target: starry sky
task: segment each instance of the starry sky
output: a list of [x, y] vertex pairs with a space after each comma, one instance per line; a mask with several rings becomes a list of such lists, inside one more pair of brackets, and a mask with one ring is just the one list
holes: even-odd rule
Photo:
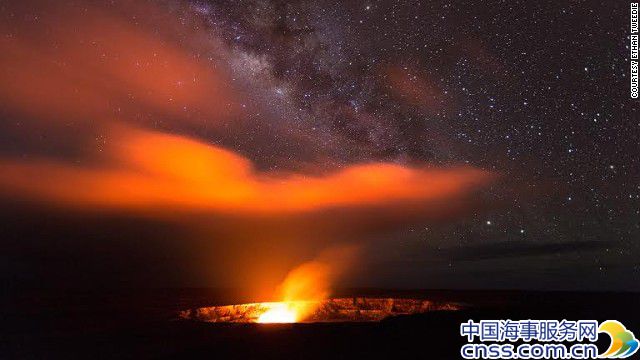
[[54, 3], [0, 3], [0, 154], [3, 237], [2, 281], [9, 287], [50, 286], [194, 286], [273, 285], [290, 268], [337, 244], [358, 244], [359, 258], [343, 285], [419, 288], [484, 288], [639, 290], [640, 190], [640, 120], [637, 101], [629, 99], [628, 3], [593, 1], [226, 1], [113, 1], [106, 5], [67, 0]]

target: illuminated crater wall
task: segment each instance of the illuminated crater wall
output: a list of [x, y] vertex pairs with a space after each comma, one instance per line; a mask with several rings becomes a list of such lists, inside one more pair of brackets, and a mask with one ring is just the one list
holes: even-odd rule
[[[457, 310], [461, 308], [459, 304], [436, 302], [428, 300], [389, 298], [371, 298], [355, 297], [353, 298], [339, 298], [315, 301], [269, 302], [206, 307], [182, 311], [178, 314], [181, 319], [220, 323], [290, 322], [375, 322], [391, 316], [414, 314], [442, 310]], [[282, 308], [289, 309], [291, 315], [284, 317], [282, 321], [264, 321], [265, 315], [275, 311], [288, 311]], [[295, 314], [306, 314], [300, 317]]]

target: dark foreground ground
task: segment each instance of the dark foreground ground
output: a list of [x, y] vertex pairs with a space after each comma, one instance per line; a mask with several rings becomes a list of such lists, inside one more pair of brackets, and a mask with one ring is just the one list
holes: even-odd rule
[[[175, 320], [175, 311], [192, 307], [220, 305], [231, 301], [212, 289], [150, 291], [133, 295], [129, 292], [111, 293], [107, 295], [71, 292], [52, 294], [25, 293], [2, 300], [0, 335], [0, 359], [182, 359], [195, 358], [218, 359], [342, 359], [383, 358], [460, 359], [459, 349], [465, 343], [459, 335], [459, 324], [469, 319], [594, 319], [598, 320], [617, 319], [637, 335], [640, 331], [640, 294], [622, 293], [588, 293], [489, 291], [408, 291], [356, 290], [346, 291], [340, 295], [415, 297], [466, 303], [468, 310], [453, 312], [439, 312], [389, 319], [379, 323], [297, 324], [278, 325], [210, 324]], [[600, 339], [597, 343], [603, 351], [609, 343]]]

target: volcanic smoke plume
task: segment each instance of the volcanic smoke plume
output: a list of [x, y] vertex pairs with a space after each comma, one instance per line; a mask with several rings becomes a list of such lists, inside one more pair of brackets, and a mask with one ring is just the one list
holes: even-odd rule
[[415, 299], [373, 298], [331, 298], [332, 284], [350, 268], [353, 268], [357, 259], [358, 248], [354, 246], [341, 246], [328, 249], [314, 260], [304, 263], [290, 271], [278, 289], [277, 301], [207, 307], [181, 311], [179, 317], [183, 319], [210, 322], [271, 323], [362, 321], [379, 321], [389, 316], [420, 313], [438, 310], [458, 310], [460, 305]]

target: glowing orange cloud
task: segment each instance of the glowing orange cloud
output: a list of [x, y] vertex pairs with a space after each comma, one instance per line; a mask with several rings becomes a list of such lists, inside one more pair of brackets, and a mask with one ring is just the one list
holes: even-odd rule
[[279, 212], [302, 211], [334, 207], [385, 204], [391, 202], [435, 200], [461, 195], [489, 181], [493, 177], [489, 172], [467, 167], [458, 167], [442, 169], [409, 167], [390, 163], [376, 163], [352, 165], [327, 174], [311, 176], [300, 173], [258, 172], [248, 159], [234, 152], [184, 137], [137, 129], [122, 128], [98, 165], [84, 166], [43, 159], [24, 162], [5, 160], [0, 162], [0, 186], [10, 193], [19, 193], [60, 203], [89, 206], [152, 210], [167, 206], [188, 209], [211, 209], [232, 212]]
[[[0, 23], [0, 31], [3, 35], [0, 39], [0, 104], [13, 111], [42, 119], [69, 122], [104, 121], [114, 114], [132, 116], [141, 113], [162, 113], [167, 121], [172, 118], [184, 121], [203, 118], [219, 120], [233, 111], [233, 94], [226, 84], [231, 83], [211, 60], [197, 56], [191, 52], [188, 45], [177, 40], [178, 35], [192, 35], [195, 30], [159, 13], [154, 6], [120, 2], [118, 7], [101, 6], [97, 4], [77, 6], [68, 3], [36, 1], [32, 4], [12, 4], [18, 9], [7, 9], [19, 14]], [[146, 18], [162, 20], [162, 24], [153, 29], [145, 25]], [[135, 21], [137, 14], [145, 14]]]
[[[489, 181], [492, 175], [484, 171], [467, 167], [441, 168], [411, 167], [390, 163], [354, 164], [319, 175], [258, 171], [250, 160], [235, 152], [182, 136], [140, 129], [152, 120], [183, 130], [187, 121], [196, 121], [198, 125], [219, 123], [230, 117], [233, 100], [242, 100], [242, 96], [231, 90], [224, 68], [190, 51], [189, 42], [206, 32], [196, 30], [199, 24], [186, 25], [150, 4], [124, 1], [116, 7], [97, 4], [86, 6], [38, 1], [10, 5], [9, 12], [19, 14], [0, 24], [0, 31], [6, 35], [0, 38], [0, 107], [33, 127], [19, 125], [11, 129], [20, 135], [29, 135], [34, 126], [46, 132], [67, 124], [72, 131], [64, 134], [65, 142], [84, 156], [82, 163], [34, 157], [25, 159], [0, 158], [0, 190], [9, 195], [74, 206], [159, 211], [165, 208], [175, 209], [270, 213], [300, 212], [337, 207], [381, 205], [391, 202], [427, 201], [459, 196]], [[103, 152], [97, 158], [86, 150], [96, 135], [108, 139]], [[206, 44], [211, 47], [212, 59], [216, 57], [216, 40], [209, 39]], [[121, 125], [126, 120], [137, 125]]]

